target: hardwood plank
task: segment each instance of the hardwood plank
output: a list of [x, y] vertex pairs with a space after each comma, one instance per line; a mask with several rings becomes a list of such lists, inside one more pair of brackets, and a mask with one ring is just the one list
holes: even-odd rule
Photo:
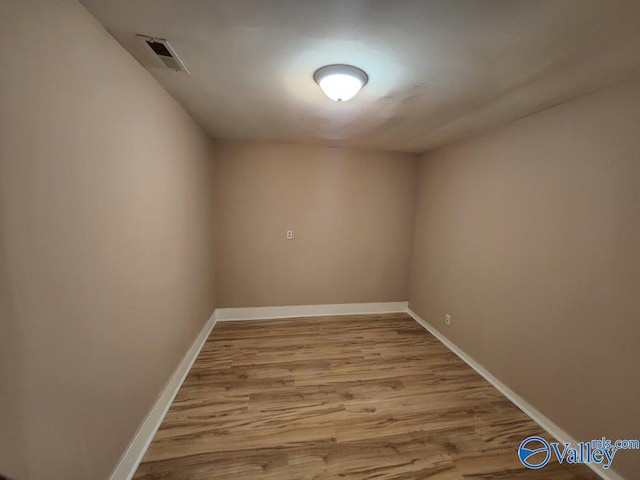
[[218, 323], [207, 341], [135, 474], [136, 479], [208, 480], [213, 479], [310, 479], [335, 478], [358, 479], [438, 479], [442, 480], [554, 478], [560, 480], [594, 480], [598, 477], [586, 467], [551, 463], [542, 472], [525, 469], [516, 457], [517, 446], [525, 437], [535, 434], [550, 439], [546, 433], [493, 387], [406, 314], [390, 314]]

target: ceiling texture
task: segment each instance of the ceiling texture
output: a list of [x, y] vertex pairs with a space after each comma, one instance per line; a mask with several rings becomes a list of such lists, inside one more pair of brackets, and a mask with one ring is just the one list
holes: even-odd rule
[[[129, 52], [159, 81], [214, 138], [292, 142], [416, 152], [421, 152], [535, 112], [636, 75], [640, 74], [640, 0], [199, 0], [81, 0], [84, 5]], [[349, 63], [367, 71], [370, 81], [350, 102], [336, 103], [326, 97], [311, 77], [317, 68], [333, 63]], [[136, 33], [168, 39], [191, 73], [165, 70]]]

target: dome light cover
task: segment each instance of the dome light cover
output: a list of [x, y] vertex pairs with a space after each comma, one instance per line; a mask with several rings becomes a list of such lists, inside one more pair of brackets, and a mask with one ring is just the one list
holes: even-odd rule
[[359, 91], [368, 81], [368, 76], [364, 71], [351, 65], [335, 64], [322, 67], [315, 72], [313, 77], [325, 94], [331, 99], [335, 101], [347, 101], [354, 97]]

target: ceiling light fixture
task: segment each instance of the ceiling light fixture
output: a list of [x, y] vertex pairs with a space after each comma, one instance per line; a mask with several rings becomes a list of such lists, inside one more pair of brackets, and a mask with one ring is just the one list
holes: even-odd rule
[[364, 71], [351, 65], [335, 64], [322, 67], [315, 72], [313, 77], [325, 94], [331, 99], [335, 101], [347, 101], [354, 97], [359, 91], [368, 81], [368, 76]]

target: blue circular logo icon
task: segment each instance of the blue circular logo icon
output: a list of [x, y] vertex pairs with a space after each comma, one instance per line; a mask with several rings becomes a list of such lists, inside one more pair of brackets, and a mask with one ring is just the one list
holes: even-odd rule
[[[518, 455], [520, 460], [523, 465], [531, 469], [539, 469], [545, 466], [549, 462], [551, 455], [551, 449], [549, 443], [543, 438], [536, 436], [530, 436], [521, 443], [518, 450]], [[531, 458], [535, 456], [537, 458]]]

